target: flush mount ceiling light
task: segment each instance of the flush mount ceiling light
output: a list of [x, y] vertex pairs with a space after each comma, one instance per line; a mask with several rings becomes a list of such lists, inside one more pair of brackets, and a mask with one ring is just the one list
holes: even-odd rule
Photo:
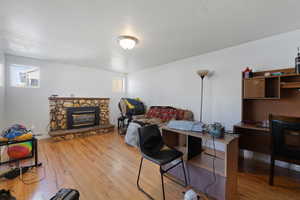
[[138, 42], [138, 39], [134, 37], [125, 35], [121, 35], [123, 36], [119, 36], [118, 39], [119, 44], [122, 48], [126, 50], [130, 50], [133, 49]]

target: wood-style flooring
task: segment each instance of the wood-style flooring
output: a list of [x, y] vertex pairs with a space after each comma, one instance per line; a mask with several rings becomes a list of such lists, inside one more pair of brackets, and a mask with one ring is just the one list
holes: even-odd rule
[[[124, 137], [120, 136], [116, 133], [109, 133], [107, 134], [97, 135], [56, 142], [50, 139], [42, 140], [39, 143], [39, 149], [40, 159], [43, 163], [43, 167], [24, 175], [24, 183], [20, 179], [10, 180], [0, 180], [0, 189], [10, 189], [17, 200], [48, 200], [62, 187], [79, 189], [81, 196], [80, 200], [142, 200], [148, 198], [136, 188], [136, 181], [140, 158], [139, 152], [134, 148], [129, 146], [124, 143]], [[238, 187], [239, 199], [244, 200], [271, 200], [300, 199], [300, 178], [299, 174], [283, 169], [276, 168], [276, 171], [280, 175], [275, 177], [275, 186], [272, 187], [267, 184], [268, 176], [268, 169], [266, 165], [251, 162], [251, 163], [244, 162], [243, 171], [239, 172], [238, 181]], [[141, 178], [141, 185], [156, 199], [161, 199], [161, 189], [159, 171], [157, 166], [145, 160]], [[165, 178], [166, 199], [172, 200], [183, 199], [182, 193], [186, 189]], [[41, 181], [34, 183], [36, 179], [42, 179]]]

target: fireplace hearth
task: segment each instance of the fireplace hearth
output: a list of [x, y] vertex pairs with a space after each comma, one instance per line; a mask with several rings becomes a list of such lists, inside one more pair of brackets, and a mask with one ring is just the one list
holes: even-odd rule
[[100, 110], [99, 107], [70, 107], [68, 108], [67, 109], [67, 129], [72, 129], [89, 127], [97, 125], [99, 125], [100, 118], [99, 117]]

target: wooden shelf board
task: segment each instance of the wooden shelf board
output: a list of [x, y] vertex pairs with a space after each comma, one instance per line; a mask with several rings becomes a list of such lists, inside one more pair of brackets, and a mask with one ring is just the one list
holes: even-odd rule
[[263, 76], [254, 76], [256, 77], [246, 78], [242, 78], [245, 80], [259, 79], [266, 78]]
[[300, 77], [300, 74], [291, 73], [291, 74], [276, 75], [272, 76], [255, 76], [251, 78], [244, 78], [244, 80], [258, 79], [265, 78], [272, 78], [287, 77]]
[[183, 153], [186, 153], [187, 151], [187, 147], [185, 146], [174, 146], [176, 147], [172, 147]]
[[[220, 159], [225, 160], [226, 155], [225, 155], [226, 153], [224, 151], [216, 150], [216, 157]], [[202, 146], [203, 150], [203, 153], [208, 153], [206, 154], [214, 155], [215, 151], [214, 153], [214, 149], [204, 146]]]
[[281, 98], [279, 97], [267, 97], [253, 98], [245, 98], [243, 97], [244, 100], [278, 100]]
[[281, 84], [281, 88], [291, 89], [295, 88], [293, 89], [297, 89], [300, 88], [300, 82], [282, 82]]
[[292, 73], [290, 74], [285, 74], [278, 77], [300, 77], [300, 74]]
[[224, 160], [217, 157], [215, 158], [213, 158], [213, 156], [208, 155], [204, 153], [199, 154], [201, 155], [196, 156], [188, 161], [188, 163], [197, 167], [205, 169], [211, 172], [213, 172], [213, 159], [215, 159], [215, 173], [221, 176], [226, 177], [225, 170], [225, 164]]
[[246, 129], [249, 129], [263, 131], [268, 132], [271, 130], [268, 128], [260, 127], [255, 124], [249, 124], [241, 122], [237, 124], [236, 123], [235, 127]]

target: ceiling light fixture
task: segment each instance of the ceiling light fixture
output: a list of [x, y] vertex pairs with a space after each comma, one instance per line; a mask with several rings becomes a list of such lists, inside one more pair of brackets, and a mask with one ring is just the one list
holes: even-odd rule
[[126, 35], [121, 35], [123, 36], [119, 36], [118, 39], [119, 44], [122, 48], [126, 50], [130, 50], [133, 49], [138, 42], [138, 39], [134, 37]]

